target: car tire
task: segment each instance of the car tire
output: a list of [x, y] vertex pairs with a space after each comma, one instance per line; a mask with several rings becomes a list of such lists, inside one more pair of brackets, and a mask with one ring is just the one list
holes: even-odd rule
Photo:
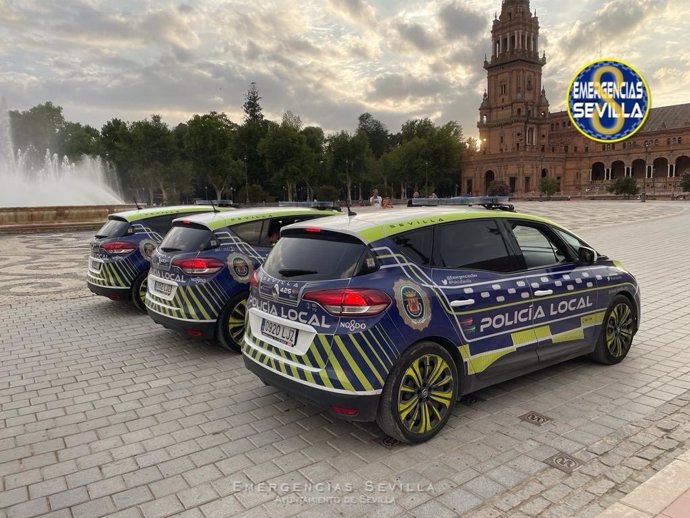
[[131, 300], [134, 306], [141, 312], [146, 313], [145, 300], [147, 289], [148, 270], [139, 275], [132, 284], [131, 293]]
[[398, 361], [389, 375], [381, 396], [376, 420], [381, 430], [393, 438], [406, 443], [421, 443], [434, 437], [444, 426], [452, 413], [459, 391], [459, 377], [457, 367], [451, 354], [439, 344], [431, 342], [421, 342], [407, 349]]
[[635, 332], [636, 311], [629, 299], [622, 295], [617, 295], [612, 302], [605, 314], [600, 335], [591, 357], [597, 362], [608, 365], [617, 364], [626, 357], [630, 349]]
[[247, 293], [242, 293], [232, 298], [225, 306], [218, 319], [216, 335], [219, 343], [223, 348], [236, 352], [241, 352], [241, 346], [245, 328], [246, 304]]

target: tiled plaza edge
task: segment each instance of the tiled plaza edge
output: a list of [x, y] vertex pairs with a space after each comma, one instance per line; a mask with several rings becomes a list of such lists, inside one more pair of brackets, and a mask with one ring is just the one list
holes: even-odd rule
[[[381, 445], [377, 426], [332, 422], [316, 409], [259, 382], [244, 369], [240, 356], [169, 332], [128, 307], [90, 296], [84, 285], [88, 233], [0, 237], [0, 517], [60, 516], [69, 517], [127, 516], [166, 517], [333, 515], [403, 516], [595, 516], [621, 500], [690, 447], [690, 263], [690, 205], [679, 202], [574, 202], [517, 204], [518, 210], [546, 215], [576, 230], [597, 248], [623, 261], [641, 283], [643, 302], [642, 326], [629, 356], [622, 364], [608, 368], [580, 359], [493, 387], [458, 405], [446, 429], [431, 442], [414, 447]], [[543, 463], [558, 452], [569, 453], [583, 465], [570, 475]], [[552, 419], [541, 427], [518, 419], [532, 410]]]

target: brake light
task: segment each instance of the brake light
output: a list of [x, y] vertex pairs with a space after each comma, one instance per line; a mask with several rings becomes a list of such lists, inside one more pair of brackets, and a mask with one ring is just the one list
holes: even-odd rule
[[303, 230], [305, 230], [305, 232], [313, 233], [317, 233], [321, 232], [321, 229], [317, 227], [307, 227]]
[[122, 241], [115, 241], [111, 242], [108, 242], [101, 245], [101, 248], [108, 253], [112, 255], [117, 255], [128, 254], [136, 250], [136, 246], [130, 242]]
[[250, 276], [249, 281], [250, 287], [254, 287], [257, 286], [258, 282], [258, 270], [253, 270]]
[[221, 270], [226, 264], [214, 258], [196, 257], [198, 258], [186, 259], [177, 259], [172, 261], [172, 265], [180, 268], [185, 273], [191, 275], [197, 275], [212, 274]]
[[313, 301], [319, 303], [326, 311], [335, 316], [370, 316], [379, 314], [387, 308], [390, 304], [390, 298], [384, 293], [378, 290], [372, 289], [338, 289], [309, 292], [304, 295], [302, 299]]

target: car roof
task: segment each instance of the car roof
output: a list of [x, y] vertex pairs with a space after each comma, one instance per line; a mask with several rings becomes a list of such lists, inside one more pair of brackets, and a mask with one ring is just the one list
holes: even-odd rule
[[[175, 206], [150, 207], [120, 212], [109, 215], [111, 219], [115, 217], [123, 219], [129, 222], [133, 222], [147, 218], [165, 215], [171, 215], [194, 212], [195, 213], [205, 213], [215, 210], [211, 205], [181, 205]], [[224, 211], [233, 209], [221, 208], [216, 207], [216, 210]]]
[[403, 232], [441, 223], [475, 219], [519, 219], [544, 223], [567, 230], [559, 224], [544, 218], [527, 214], [497, 210], [488, 210], [469, 207], [465, 208], [443, 208], [425, 207], [414, 209], [406, 209], [380, 210], [373, 212], [365, 212], [352, 216], [343, 215], [324, 218], [314, 221], [294, 223], [288, 227], [292, 229], [309, 227], [352, 235], [358, 238], [367, 244], [380, 239]]
[[252, 221], [284, 216], [316, 215], [325, 216], [339, 213], [335, 210], [328, 210], [308, 208], [290, 207], [262, 207], [258, 208], [239, 209], [229, 212], [207, 213], [176, 219], [176, 222], [182, 220], [206, 226], [211, 230], [215, 230], [230, 225]]

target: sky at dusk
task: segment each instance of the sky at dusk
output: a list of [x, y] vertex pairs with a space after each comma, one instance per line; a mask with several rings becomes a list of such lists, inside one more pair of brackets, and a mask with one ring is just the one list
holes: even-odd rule
[[[65, 119], [99, 128], [112, 117], [134, 122], [159, 113], [170, 127], [209, 111], [225, 112], [234, 122], [242, 123], [244, 95], [252, 81], [256, 83], [266, 118], [278, 121], [286, 110], [300, 116], [305, 125], [318, 125], [327, 132], [356, 129], [358, 115], [367, 111], [396, 133], [407, 119], [429, 117], [438, 125], [454, 119], [462, 125], [465, 136], [477, 136], [478, 107], [487, 82], [483, 56], [490, 53], [490, 27], [495, 14], [500, 12], [501, 0], [282, 0], [278, 1], [198, 0], [0, 0], [0, 93], [10, 110], [25, 110], [48, 100], [62, 107]], [[546, 51], [544, 83], [552, 112], [564, 109], [565, 94], [572, 76], [588, 62], [601, 57], [624, 60], [641, 72], [650, 85], [653, 107], [690, 102], [690, 49], [684, 21], [690, 17], [690, 2], [679, 0], [531, 0], [530, 7], [540, 21], [540, 51]]]

